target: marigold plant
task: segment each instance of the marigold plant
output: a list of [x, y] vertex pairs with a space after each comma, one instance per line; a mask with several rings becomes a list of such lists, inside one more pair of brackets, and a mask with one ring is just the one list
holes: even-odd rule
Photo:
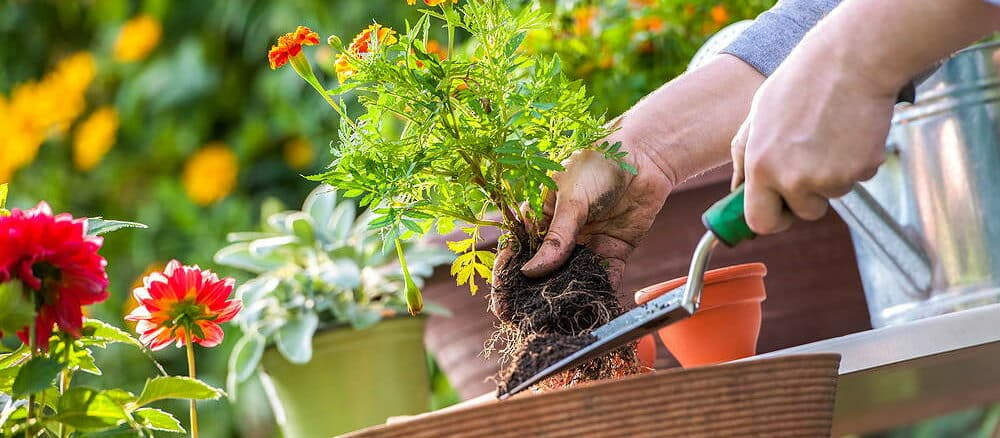
[[[452, 2], [433, 2], [438, 8], [424, 10], [421, 18], [398, 33], [377, 24], [366, 29], [345, 49], [334, 36], [329, 41], [339, 53], [337, 70], [341, 86], [330, 90], [320, 86], [308, 62], [292, 65], [301, 76], [316, 88], [342, 117], [338, 141], [333, 147], [334, 159], [326, 172], [313, 177], [341, 189], [347, 196], [358, 197], [378, 215], [371, 225], [382, 230], [387, 239], [417, 237], [430, 231], [449, 232], [457, 220], [468, 237], [448, 244], [459, 255], [451, 268], [460, 285], [467, 284], [474, 294], [477, 290], [476, 278], [490, 280], [494, 253], [477, 249], [481, 227], [494, 226], [511, 233], [525, 235], [523, 223], [540, 215], [544, 191], [555, 189], [552, 173], [564, 169], [560, 163], [578, 150], [598, 150], [628, 169], [618, 145], [596, 143], [608, 134], [603, 118], [589, 112], [590, 100], [582, 84], [563, 75], [560, 59], [529, 56], [520, 48], [528, 31], [546, 24], [543, 13], [529, 8], [514, 12], [502, 0], [483, 0], [453, 6]], [[436, 21], [443, 24], [448, 36], [446, 49], [433, 49], [429, 33]], [[349, 118], [343, 102], [331, 98], [351, 93], [357, 97], [361, 116]], [[468, 37], [468, 44], [458, 51], [454, 43], [459, 32]], [[527, 209], [518, 208], [525, 201]]]

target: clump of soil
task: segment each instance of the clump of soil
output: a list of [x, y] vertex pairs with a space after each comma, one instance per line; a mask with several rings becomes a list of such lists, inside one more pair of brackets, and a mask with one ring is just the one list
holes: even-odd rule
[[[504, 393], [544, 368], [593, 341], [591, 331], [625, 312], [619, 302], [610, 283], [603, 259], [587, 247], [577, 245], [568, 261], [548, 278], [532, 279], [521, 274], [520, 269], [533, 255], [531, 247], [523, 243], [525, 239], [520, 237], [514, 243], [514, 255], [496, 269], [491, 299], [491, 309], [500, 320], [497, 330], [487, 344], [486, 352], [499, 352], [501, 369], [498, 378], [498, 392]], [[580, 382], [605, 379], [639, 373], [639, 366], [634, 343], [548, 379], [536, 386], [542, 389], [553, 389], [565, 387]]]

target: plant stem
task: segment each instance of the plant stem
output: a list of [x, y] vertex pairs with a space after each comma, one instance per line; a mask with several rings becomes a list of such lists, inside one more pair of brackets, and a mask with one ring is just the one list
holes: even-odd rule
[[[27, 436], [31, 436], [32, 427], [35, 416], [34, 403], [35, 405], [35, 394], [29, 395], [26, 411], [26, 419], [28, 424], [24, 434]], [[37, 319], [33, 319], [29, 327], [29, 347], [32, 358], [36, 357], [38, 348], [37, 347], [38, 340], [37, 339]], [[35, 301], [33, 297], [31, 301]]]
[[[185, 342], [187, 353], [187, 358], [190, 378], [196, 379], [196, 371], [193, 345], [191, 339], [190, 330], [185, 329]], [[198, 423], [196, 407], [196, 400], [192, 399], [190, 402], [190, 422], [191, 438], [198, 438]]]

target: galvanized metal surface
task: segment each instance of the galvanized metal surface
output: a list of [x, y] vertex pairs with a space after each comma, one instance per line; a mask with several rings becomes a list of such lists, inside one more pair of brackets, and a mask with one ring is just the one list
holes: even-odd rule
[[994, 43], [972, 47], [955, 55], [918, 87], [916, 104], [898, 106], [889, 138], [889, 156], [876, 177], [864, 185], [895, 220], [925, 244], [934, 266], [934, 289], [928, 297], [916, 296], [898, 280], [879, 252], [857, 232], [853, 238], [874, 327], [887, 326], [1000, 301], [1000, 233], [1000, 80], [997, 76], [1000, 44]]
[[881, 328], [760, 355], [746, 360], [754, 360], [789, 355], [826, 352], [839, 353], [842, 357], [834, 422], [835, 435], [870, 432], [913, 423], [919, 420], [1000, 400], [1000, 329], [997, 325], [1000, 320], [1000, 303], [920, 320], [901, 325]]
[[830, 204], [848, 225], [853, 235], [861, 237], [894, 276], [902, 288], [916, 299], [924, 299], [931, 293], [933, 274], [931, 261], [922, 245], [906, 234], [905, 230], [878, 203], [862, 185], [856, 183], [853, 189], [843, 197], [830, 200]]

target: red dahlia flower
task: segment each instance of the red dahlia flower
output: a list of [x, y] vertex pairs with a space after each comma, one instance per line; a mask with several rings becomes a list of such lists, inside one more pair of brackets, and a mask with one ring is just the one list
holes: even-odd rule
[[[75, 219], [68, 214], [53, 215], [49, 206], [42, 201], [35, 208], [27, 210], [12, 209], [9, 216], [0, 217], [0, 283], [11, 281], [20, 281], [27, 292], [34, 293], [36, 337], [39, 348], [46, 349], [55, 323], [61, 330], [79, 338], [83, 322], [82, 306], [101, 302], [108, 297], [107, 287], [106, 260], [97, 253], [103, 243], [103, 238], [85, 235], [86, 218]], [[18, 331], [18, 336], [27, 344], [29, 339], [29, 328], [25, 327]]]
[[153, 350], [159, 350], [174, 342], [179, 347], [184, 345], [189, 335], [191, 341], [205, 347], [217, 346], [223, 340], [223, 330], [217, 325], [231, 320], [242, 308], [240, 300], [228, 300], [235, 283], [232, 278], [219, 279], [217, 275], [208, 270], [203, 270], [196, 266], [183, 266], [176, 260], [171, 260], [162, 273], [154, 272], [143, 279], [144, 286], [134, 289], [133, 294], [139, 304], [125, 319], [136, 322], [136, 330], [140, 335], [140, 341]]

